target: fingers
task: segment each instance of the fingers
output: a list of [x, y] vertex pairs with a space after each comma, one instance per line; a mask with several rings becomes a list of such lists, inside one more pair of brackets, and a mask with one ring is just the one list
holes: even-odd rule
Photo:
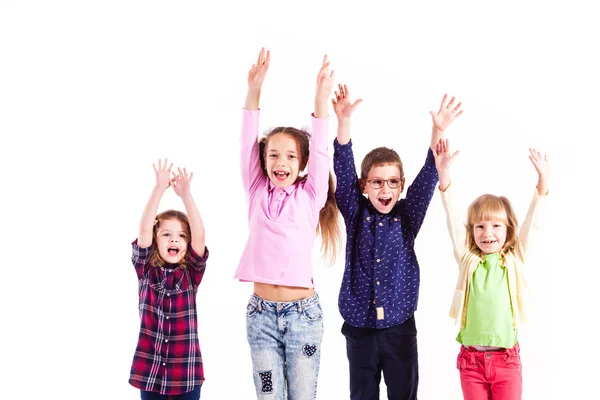
[[445, 105], [447, 100], [447, 94], [444, 94], [442, 101], [440, 105], [440, 110], [439, 108], [438, 114], [440, 111], [441, 113], [444, 107], [445, 109]]
[[[448, 103], [447, 102], [446, 108], [449, 109], [451, 108], [455, 100], [455, 99], [454, 95]], [[444, 98], [448, 97], [445, 94]]]

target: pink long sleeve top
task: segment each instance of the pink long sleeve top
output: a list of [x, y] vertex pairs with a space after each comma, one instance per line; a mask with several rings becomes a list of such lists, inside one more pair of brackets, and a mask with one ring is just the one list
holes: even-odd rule
[[262, 170], [259, 155], [258, 132], [259, 110], [244, 110], [241, 143], [241, 169], [243, 184], [248, 199], [249, 209], [248, 217], [249, 225], [249, 236], [235, 275], [241, 281], [258, 282], [279, 285], [314, 288], [312, 269], [312, 251], [318, 223], [320, 211], [326, 203], [328, 188], [329, 170], [328, 139], [328, 118], [312, 118], [312, 130], [309, 159], [307, 167], [308, 177], [284, 189], [275, 187]]

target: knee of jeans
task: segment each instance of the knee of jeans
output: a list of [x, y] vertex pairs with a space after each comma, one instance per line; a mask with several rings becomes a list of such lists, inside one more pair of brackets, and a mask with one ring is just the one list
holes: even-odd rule
[[263, 393], [272, 393], [273, 391], [273, 380], [272, 371], [263, 371], [261, 372], [257, 372], [261, 385], [260, 392]]
[[303, 348], [302, 346], [302, 351], [304, 355], [308, 358], [312, 357], [317, 351], [318, 348], [316, 344], [304, 344]]

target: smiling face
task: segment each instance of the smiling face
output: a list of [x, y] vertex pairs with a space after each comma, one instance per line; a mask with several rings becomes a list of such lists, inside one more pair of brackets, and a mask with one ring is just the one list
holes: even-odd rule
[[361, 188], [377, 211], [383, 214], [388, 214], [394, 207], [399, 199], [404, 187], [404, 179], [401, 175], [399, 167], [394, 164], [386, 164], [372, 167], [369, 171], [366, 180], [361, 180]]
[[300, 171], [304, 168], [304, 166], [297, 141], [290, 135], [283, 133], [279, 133], [270, 135], [266, 144], [264, 157], [265, 161], [265, 168], [268, 176], [275, 186], [282, 188], [287, 187], [296, 182]]
[[155, 240], [157, 249], [161, 258], [166, 262], [172, 264], [180, 263], [186, 253], [187, 247], [189, 240], [188, 234], [180, 220], [176, 219], [161, 219], [159, 222], [160, 225], [156, 234]]
[[496, 253], [503, 249], [506, 242], [507, 234], [507, 227], [504, 222], [497, 220], [490, 220], [486, 221], [478, 221], [473, 226], [473, 237], [476, 244], [483, 254], [491, 254]]

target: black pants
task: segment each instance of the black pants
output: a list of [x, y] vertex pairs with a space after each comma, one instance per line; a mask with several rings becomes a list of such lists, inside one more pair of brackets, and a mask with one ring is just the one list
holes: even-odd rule
[[388, 400], [417, 400], [418, 377], [418, 358], [415, 320], [413, 315], [403, 323], [386, 329], [358, 328], [344, 323], [342, 327], [342, 334], [346, 337], [347, 349], [350, 371], [350, 400], [379, 400], [379, 388], [382, 371], [387, 389]]

